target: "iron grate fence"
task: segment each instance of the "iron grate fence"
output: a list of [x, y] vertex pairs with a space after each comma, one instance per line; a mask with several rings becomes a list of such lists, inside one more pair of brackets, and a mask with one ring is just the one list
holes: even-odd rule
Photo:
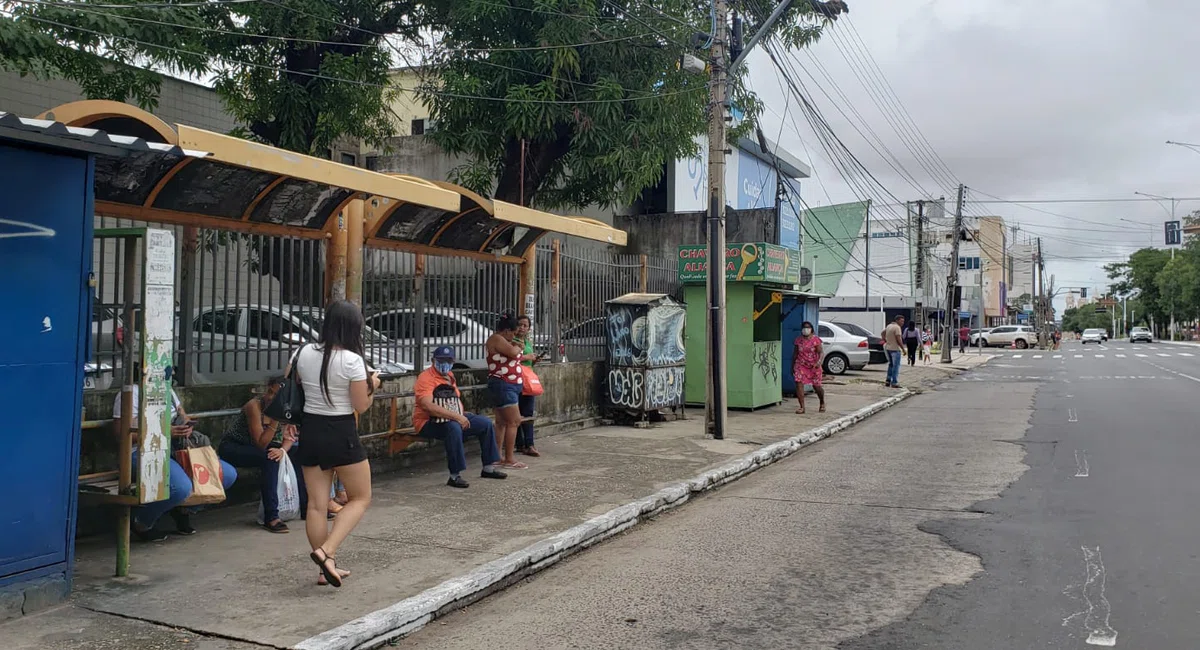
[[[325, 240], [234, 233], [226, 231], [168, 226], [97, 216], [95, 228], [160, 227], [174, 231], [177, 249], [176, 282], [177, 377], [183, 384], [252, 383], [281, 373], [295, 348], [319, 335], [327, 290]], [[370, 363], [389, 374], [421, 367], [437, 345], [456, 347], [460, 367], [485, 367], [484, 346], [502, 312], [522, 313], [519, 265], [457, 257], [426, 255], [367, 247], [364, 251], [362, 305], [367, 327], [365, 342]], [[535, 347], [554, 361], [596, 360], [605, 358], [604, 302], [628, 293], [645, 291], [679, 296], [674, 260], [619, 253], [607, 248], [550, 241], [538, 245], [532, 281], [537, 298], [532, 309]], [[122, 381], [121, 356], [126, 337], [122, 272], [124, 255], [139, 254], [119, 238], [95, 238], [92, 263], [96, 279], [88, 386], [104, 389]]]

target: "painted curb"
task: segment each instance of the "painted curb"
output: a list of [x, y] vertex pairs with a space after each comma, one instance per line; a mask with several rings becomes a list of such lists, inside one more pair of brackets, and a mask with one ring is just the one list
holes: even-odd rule
[[608, 512], [446, 581], [417, 595], [307, 639], [294, 646], [295, 650], [360, 650], [378, 647], [386, 642], [412, 634], [442, 615], [470, 604], [548, 567], [567, 557], [628, 529], [648, 518], [686, 503], [695, 494], [710, 491], [778, 461], [813, 443], [836, 434], [914, 395], [910, 390], [903, 390], [896, 395], [788, 439], [768, 445], [690, 479], [675, 483], [652, 494], [613, 509]]

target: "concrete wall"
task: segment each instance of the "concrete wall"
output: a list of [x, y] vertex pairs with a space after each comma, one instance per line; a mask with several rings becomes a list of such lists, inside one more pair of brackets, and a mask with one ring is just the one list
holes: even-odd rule
[[[707, 240], [706, 229], [706, 214], [702, 212], [675, 213], [639, 215], [616, 215], [613, 220], [614, 227], [628, 231], [629, 237], [627, 246], [622, 252], [671, 259], [676, 259], [679, 246], [705, 244]], [[775, 242], [777, 224], [774, 208], [746, 210], [727, 210], [726, 229], [726, 241], [732, 243], [755, 242]]]

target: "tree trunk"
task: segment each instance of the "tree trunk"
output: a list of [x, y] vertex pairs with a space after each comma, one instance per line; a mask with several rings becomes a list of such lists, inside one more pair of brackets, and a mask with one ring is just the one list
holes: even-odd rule
[[543, 140], [527, 140], [524, 155], [525, 172], [523, 178], [524, 189], [522, 193], [522, 140], [518, 138], [510, 138], [506, 144], [504, 161], [494, 194], [494, 199], [528, 206], [534, 204], [544, 182], [560, 159], [568, 153], [570, 145], [572, 128], [561, 124], [556, 127], [554, 140], [548, 142]]

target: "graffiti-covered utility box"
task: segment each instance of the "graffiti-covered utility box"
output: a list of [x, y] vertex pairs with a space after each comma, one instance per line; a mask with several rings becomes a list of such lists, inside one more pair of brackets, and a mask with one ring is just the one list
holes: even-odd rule
[[684, 399], [685, 352], [684, 331], [686, 316], [686, 306], [664, 294], [632, 293], [606, 302], [605, 313], [607, 328], [608, 365], [607, 394], [609, 405], [614, 409], [641, 416], [663, 409], [682, 406]]

